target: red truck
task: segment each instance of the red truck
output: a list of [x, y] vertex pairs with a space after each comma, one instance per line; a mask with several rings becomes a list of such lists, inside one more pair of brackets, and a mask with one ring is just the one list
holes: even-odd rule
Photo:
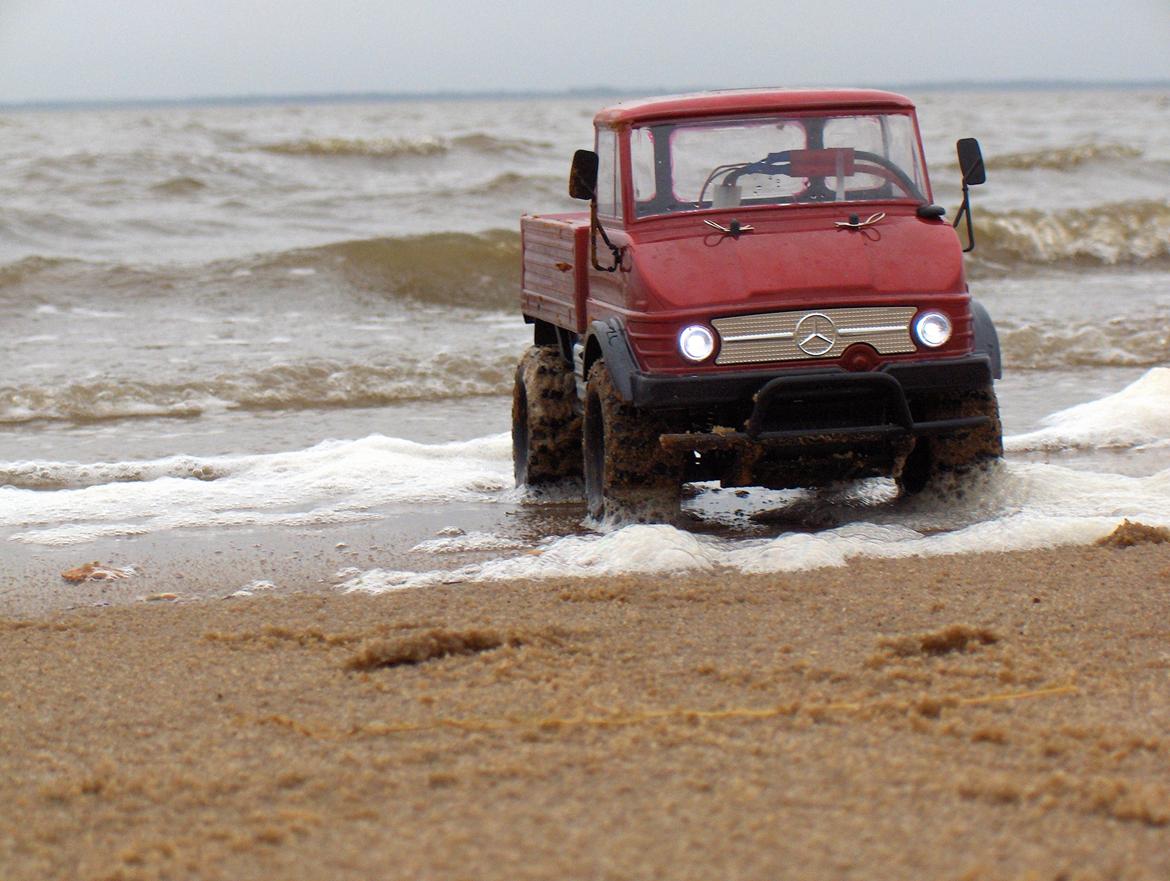
[[[979, 144], [971, 138], [957, 142], [964, 200], [952, 226], [932, 199], [914, 107], [903, 95], [871, 90], [750, 90], [667, 97], [618, 104], [595, 115], [595, 150], [576, 152], [570, 176], [570, 195], [590, 201], [590, 211], [522, 217], [522, 312], [535, 338], [517, 368], [513, 407], [513, 443], [516, 483], [535, 486], [583, 475], [590, 515], [629, 511], [653, 518], [673, 516], [685, 481], [717, 480], [724, 486], [794, 487], [876, 476], [892, 477], [907, 494], [1003, 453], [994, 382], [1001, 375], [998, 338], [988, 313], [970, 297], [961, 254], [974, 246], [967, 187], [985, 180]], [[954, 231], [965, 214], [967, 248]]]

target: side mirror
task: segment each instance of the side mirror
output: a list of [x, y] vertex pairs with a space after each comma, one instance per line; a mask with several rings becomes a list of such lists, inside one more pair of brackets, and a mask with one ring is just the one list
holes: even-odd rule
[[963, 248], [964, 254], [972, 251], [975, 245], [968, 187], [972, 185], [983, 184], [986, 180], [986, 173], [980, 146], [977, 140], [973, 138], [958, 139], [956, 146], [962, 179], [963, 200], [952, 225], [956, 230], [965, 217], [967, 237], [967, 246]]
[[593, 151], [584, 149], [575, 151], [572, 164], [569, 181], [569, 194], [572, 198], [584, 200], [591, 200], [595, 197], [597, 183], [599, 162], [598, 154]]
[[974, 138], [964, 138], [958, 140], [956, 145], [960, 169], [964, 186], [984, 184], [986, 180], [986, 172], [979, 142]]

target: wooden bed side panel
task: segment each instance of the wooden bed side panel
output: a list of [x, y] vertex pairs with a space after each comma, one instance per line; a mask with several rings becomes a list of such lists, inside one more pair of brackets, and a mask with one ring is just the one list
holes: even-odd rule
[[579, 333], [584, 331], [584, 302], [587, 289], [588, 217], [578, 214], [561, 215], [525, 216], [521, 220], [522, 252], [521, 306], [524, 314]]

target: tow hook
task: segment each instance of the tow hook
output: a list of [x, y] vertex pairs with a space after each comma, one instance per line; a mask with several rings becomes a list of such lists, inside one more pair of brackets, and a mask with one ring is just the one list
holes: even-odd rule
[[861, 229], [878, 223], [886, 217], [885, 212], [879, 212], [871, 215], [862, 222], [857, 214], [851, 214], [848, 221], [839, 221], [835, 222], [835, 226], [839, 228], [854, 229]]

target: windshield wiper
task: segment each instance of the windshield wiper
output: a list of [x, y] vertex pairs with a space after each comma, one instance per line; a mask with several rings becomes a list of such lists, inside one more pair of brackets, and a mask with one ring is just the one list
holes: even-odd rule
[[735, 239], [743, 232], [747, 232], [754, 231], [754, 226], [742, 224], [736, 220], [731, 220], [729, 226], [725, 227], [718, 223], [706, 218], [703, 222], [707, 225], [726, 235], [730, 235]]

